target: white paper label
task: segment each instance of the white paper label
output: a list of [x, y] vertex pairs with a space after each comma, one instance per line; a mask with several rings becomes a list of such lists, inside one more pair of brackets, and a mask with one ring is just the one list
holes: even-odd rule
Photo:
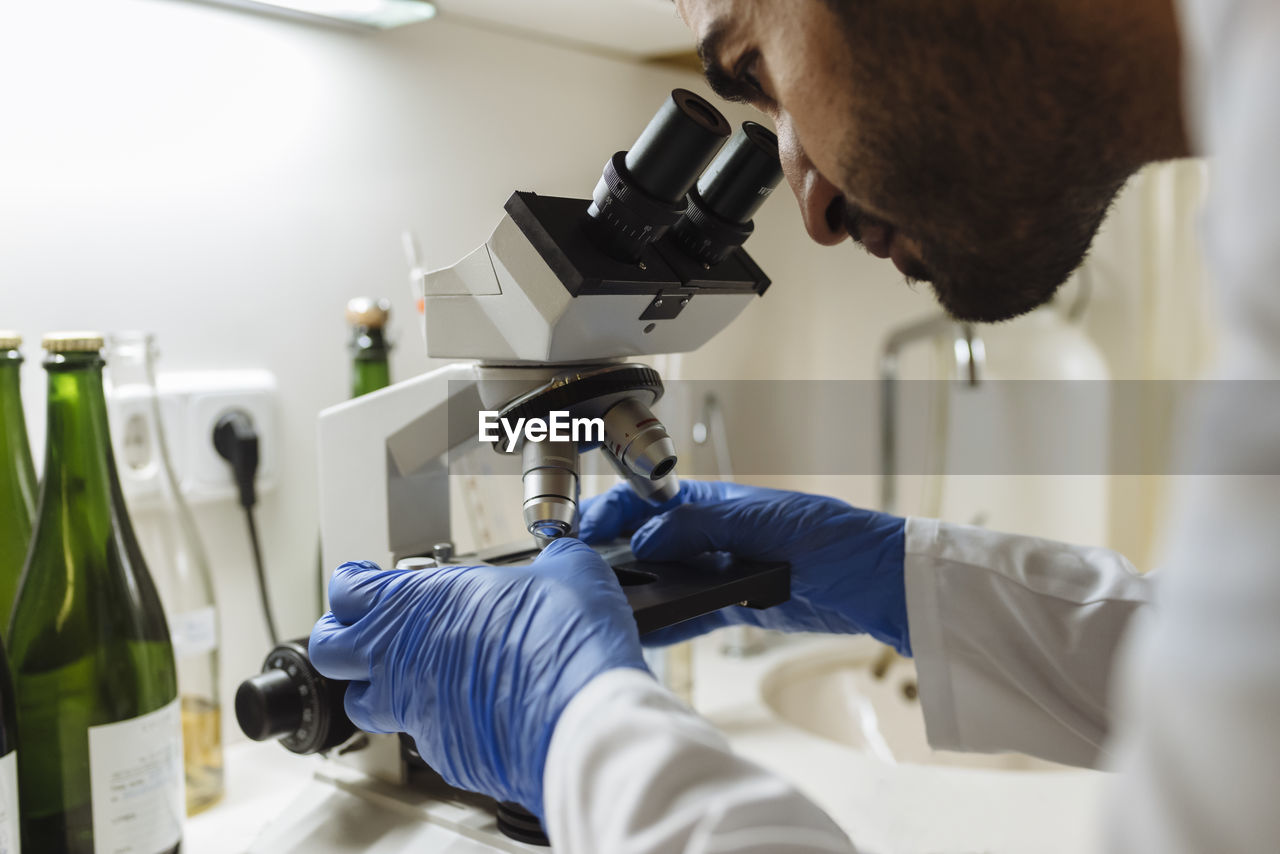
[[95, 854], [161, 854], [172, 849], [181, 841], [185, 802], [180, 703], [176, 700], [154, 712], [129, 720], [88, 728]]
[[19, 854], [19, 836], [18, 823], [19, 819], [17, 777], [17, 754], [16, 749], [0, 759], [0, 854]]
[[180, 613], [170, 617], [170, 629], [175, 657], [179, 659], [212, 651], [217, 645], [216, 613], [213, 607], [209, 606], [198, 610]]

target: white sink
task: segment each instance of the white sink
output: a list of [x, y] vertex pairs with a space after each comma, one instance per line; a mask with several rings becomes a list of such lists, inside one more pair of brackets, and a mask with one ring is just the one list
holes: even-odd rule
[[725, 733], [737, 754], [766, 767], [802, 790], [848, 832], [860, 850], [877, 854], [1078, 854], [1095, 849], [1103, 780], [1098, 772], [1065, 768], [1020, 755], [983, 756], [933, 751], [928, 747], [912, 662], [895, 658], [879, 661], [885, 648], [868, 639], [794, 635], [780, 638], [761, 654], [739, 659], [722, 656], [714, 637], [695, 644], [695, 707]]
[[1064, 771], [1066, 767], [1022, 754], [973, 754], [934, 750], [929, 746], [919, 698], [914, 664], [885, 647], [877, 649], [864, 644], [845, 648], [829, 649], [779, 664], [766, 674], [760, 686], [765, 705], [781, 720], [813, 734], [850, 747], [885, 762], [1011, 771]]

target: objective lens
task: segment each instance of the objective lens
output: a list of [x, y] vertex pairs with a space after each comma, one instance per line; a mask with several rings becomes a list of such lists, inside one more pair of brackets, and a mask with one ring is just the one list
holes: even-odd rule
[[673, 472], [675, 461], [671, 459], [669, 465], [664, 464], [661, 475], [655, 478], [640, 475], [627, 467], [611, 452], [608, 446], [601, 446], [600, 451], [617, 473], [627, 481], [637, 495], [643, 500], [655, 506], [661, 505], [675, 498], [679, 492], [679, 479]]
[[605, 446], [626, 469], [638, 476], [650, 480], [659, 480], [671, 472], [677, 461], [674, 444], [665, 427], [642, 402], [634, 398], [627, 398], [613, 406], [604, 416]]
[[752, 218], [781, 180], [782, 174], [776, 134], [755, 122], [745, 122], [739, 131], [701, 177], [689, 197], [687, 211], [672, 229], [682, 247], [696, 258], [708, 265], [719, 264], [736, 247], [742, 245], [753, 231]]
[[557, 539], [567, 535], [570, 530], [570, 526], [566, 523], [558, 522], [544, 522], [536, 523], [530, 532], [540, 540], [548, 540]]
[[588, 209], [587, 232], [600, 249], [621, 262], [636, 263], [645, 247], [663, 235], [685, 212], [685, 197], [731, 131], [729, 123], [709, 102], [688, 90], [674, 90], [628, 152], [618, 152], [607, 162]]
[[542, 544], [570, 533], [577, 519], [579, 487], [577, 446], [571, 442], [526, 442], [523, 449], [523, 476], [524, 496], [523, 515], [527, 530]]

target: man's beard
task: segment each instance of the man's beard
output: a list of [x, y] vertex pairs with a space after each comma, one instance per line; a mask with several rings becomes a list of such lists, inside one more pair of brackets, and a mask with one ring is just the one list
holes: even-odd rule
[[[956, 320], [972, 322], [996, 322], [1014, 318], [1048, 303], [1082, 262], [1105, 216], [1107, 205], [1091, 216], [1076, 214], [1071, 225], [1029, 240], [994, 239], [970, 252], [951, 252], [936, 242], [912, 235], [920, 249], [920, 257], [908, 259], [903, 272], [909, 283], [920, 281], [930, 284], [942, 308]], [[892, 229], [890, 224], [846, 201], [843, 219], [845, 228], [855, 241], [861, 242], [863, 231], [869, 227]]]
[[[973, 1], [935, 5], [922, 0], [865, 0], [857, 4], [831, 1], [848, 33], [852, 110], [837, 183], [845, 193], [844, 225], [856, 240], [868, 226], [896, 227], [915, 249], [910, 259], [897, 247], [893, 253], [909, 278], [929, 282], [946, 312], [963, 321], [996, 321], [1012, 318], [1045, 304], [1081, 264], [1113, 200], [1135, 167], [1109, 146], [1114, 118], [1100, 99], [1108, 91], [1098, 72], [1111, 57], [1090, 41], [1091, 33], [1068, 32], [1049, 6], [1016, 3], [1017, 18], [991, 20]], [[859, 209], [850, 199], [864, 203], [878, 214]], [[1015, 48], [1034, 43], [1035, 54]]]

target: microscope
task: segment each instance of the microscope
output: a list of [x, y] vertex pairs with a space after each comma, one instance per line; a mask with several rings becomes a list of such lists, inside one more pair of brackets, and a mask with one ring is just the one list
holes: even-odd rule
[[[677, 496], [677, 446], [651, 408], [664, 394], [661, 376], [632, 357], [693, 351], [723, 329], [771, 284], [742, 246], [753, 231], [752, 217], [782, 178], [775, 135], [750, 121], [735, 134], [719, 110], [691, 91], [674, 90], [631, 148], [610, 157], [590, 200], [514, 192], [489, 240], [454, 265], [422, 275], [427, 355], [458, 362], [323, 411], [319, 423], [321, 527], [324, 568], [355, 559], [423, 569], [441, 564], [527, 564], [550, 540], [575, 534], [579, 513], [580, 455], [595, 450], [644, 499], [656, 505]], [[495, 816], [499, 836], [454, 813], [433, 819], [502, 850], [526, 851], [521, 843], [546, 844], [537, 820], [518, 805], [500, 804], [448, 788], [417, 756], [411, 738], [358, 733], [342, 709], [346, 684], [325, 679], [311, 667], [303, 638], [272, 649], [260, 673], [241, 684], [235, 703], [240, 726], [254, 740], [276, 739], [295, 753], [330, 753], [375, 781], [430, 791], [437, 800]], [[731, 605], [768, 608], [789, 598], [789, 567], [710, 554], [679, 564], [640, 562], [620, 543], [598, 548], [616, 571], [642, 634]], [[450, 528], [450, 459], [478, 450], [518, 462], [523, 489], [522, 519], [528, 540], [466, 554], [455, 554]], [[596, 427], [578, 432], [528, 429], [561, 423]]]

